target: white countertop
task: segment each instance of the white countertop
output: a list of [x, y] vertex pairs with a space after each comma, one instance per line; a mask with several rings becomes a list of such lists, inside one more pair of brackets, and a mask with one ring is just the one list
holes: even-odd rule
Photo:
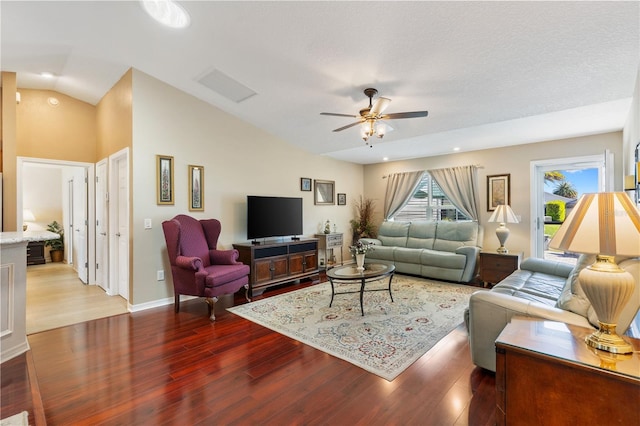
[[0, 245], [5, 244], [13, 244], [23, 242], [43, 241], [55, 239], [59, 239], [61, 235], [48, 231], [26, 231], [24, 232], [0, 232]]

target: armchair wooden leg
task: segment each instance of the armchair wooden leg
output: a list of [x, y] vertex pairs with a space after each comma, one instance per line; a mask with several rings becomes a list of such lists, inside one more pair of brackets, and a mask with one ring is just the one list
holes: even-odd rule
[[245, 297], [249, 303], [251, 300], [249, 296], [249, 284], [245, 284], [247, 285], [244, 285], [245, 291]]
[[178, 293], [174, 293], [174, 309], [175, 313], [178, 313], [180, 309], [180, 296]]
[[208, 307], [208, 312], [210, 321], [215, 321], [215, 318], [214, 305], [218, 300], [217, 296], [212, 298], [206, 298], [205, 301], [207, 303]]

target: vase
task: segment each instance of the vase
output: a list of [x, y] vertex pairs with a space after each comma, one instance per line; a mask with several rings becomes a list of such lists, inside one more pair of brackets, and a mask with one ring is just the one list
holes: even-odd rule
[[364, 268], [365, 254], [363, 253], [358, 253], [354, 256], [356, 256], [356, 261], [357, 267], [356, 269], [363, 272]]

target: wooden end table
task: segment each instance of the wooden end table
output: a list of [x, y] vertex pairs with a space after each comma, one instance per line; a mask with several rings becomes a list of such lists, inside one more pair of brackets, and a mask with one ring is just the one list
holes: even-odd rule
[[[346, 265], [330, 269], [326, 272], [331, 285], [332, 293], [329, 307], [331, 307], [335, 295], [340, 294], [360, 293], [360, 303], [362, 315], [364, 316], [363, 303], [363, 295], [365, 291], [388, 291], [393, 303], [393, 298], [391, 290], [391, 284], [395, 269], [395, 266], [390, 264], [368, 263], [364, 265], [365, 270], [358, 270], [355, 265]], [[389, 276], [388, 288], [366, 289], [366, 283], [377, 280]], [[356, 291], [351, 291], [335, 292], [335, 285], [341, 283], [348, 284], [352, 284], [360, 282], [360, 289]]]
[[640, 340], [624, 337], [634, 346], [634, 353], [625, 355], [615, 354], [589, 347], [584, 341], [585, 337], [595, 330], [563, 323], [515, 316], [496, 339], [496, 420], [498, 425], [512, 424], [525, 425], [558, 424], [589, 425], [608, 424], [640, 425], [640, 412], [638, 405], [640, 394]]
[[523, 252], [517, 252], [501, 254], [501, 253], [485, 251], [481, 251], [479, 257], [479, 273], [480, 279], [486, 287], [489, 284], [496, 284], [518, 269], [523, 256]]

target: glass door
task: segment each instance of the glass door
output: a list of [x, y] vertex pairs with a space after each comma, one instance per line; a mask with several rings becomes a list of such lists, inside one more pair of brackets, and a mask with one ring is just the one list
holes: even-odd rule
[[532, 190], [531, 194], [532, 218], [531, 237], [532, 243], [531, 252], [533, 257], [548, 259], [574, 264], [578, 256], [574, 253], [567, 253], [555, 250], [549, 248], [549, 243], [570, 212], [581, 195], [586, 193], [601, 192], [612, 186], [612, 155], [608, 152], [603, 155], [579, 157], [537, 161], [531, 163], [531, 174]]

